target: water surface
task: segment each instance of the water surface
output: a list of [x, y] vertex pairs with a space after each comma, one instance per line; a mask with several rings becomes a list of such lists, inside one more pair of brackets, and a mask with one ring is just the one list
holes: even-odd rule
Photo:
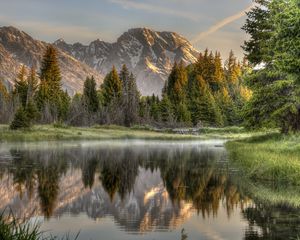
[[247, 184], [237, 170], [229, 165], [227, 154], [222, 141], [189, 141], [172, 143], [160, 141], [129, 141], [75, 142], [57, 142], [0, 144], [0, 209], [11, 209], [17, 218], [24, 218], [34, 222], [39, 221], [43, 230], [55, 235], [62, 236], [68, 232], [74, 235], [80, 230], [79, 239], [102, 239], [106, 240], [123, 239], [157, 239], [161, 240], [188, 239], [236, 240], [247, 239], [292, 239], [300, 235], [300, 209], [282, 205], [275, 205], [257, 200], [248, 190]]

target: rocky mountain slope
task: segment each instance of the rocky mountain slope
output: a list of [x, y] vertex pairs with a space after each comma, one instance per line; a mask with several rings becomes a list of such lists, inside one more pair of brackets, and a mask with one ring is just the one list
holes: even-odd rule
[[110, 71], [113, 64], [119, 69], [125, 63], [137, 78], [137, 85], [143, 95], [160, 94], [165, 81], [175, 61], [179, 62], [183, 61], [186, 65], [196, 61], [199, 54], [197, 50], [192, 47], [188, 40], [176, 33], [170, 32], [158, 32], [145, 28], [131, 29], [121, 35], [115, 43], [109, 43], [99, 40], [93, 41], [87, 46], [78, 43], [72, 44], [68, 44], [62, 39], [57, 40], [54, 45], [103, 74], [103, 75]]
[[[13, 27], [0, 27], [0, 78], [4, 79], [4, 80], [13, 84], [21, 65], [23, 64], [28, 68], [35, 66], [39, 68], [42, 57], [48, 43], [33, 39], [31, 36]], [[58, 54], [63, 82], [63, 86], [71, 95], [78, 91], [82, 91], [84, 79], [88, 76], [93, 74], [99, 85], [103, 79], [102, 75], [85, 64], [77, 60], [58, 48]]]
[[[186, 65], [196, 61], [199, 53], [185, 38], [176, 33], [170, 32], [158, 32], [145, 28], [137, 28], [129, 30], [120, 36], [115, 43], [109, 43], [99, 40], [95, 40], [88, 45], [84, 45], [80, 43], [70, 44], [66, 43], [62, 38], [53, 43], [57, 47], [63, 81], [63, 86], [71, 94], [82, 91], [83, 83], [86, 77], [90, 75], [94, 76], [99, 85], [103, 80], [103, 76], [109, 72], [114, 64], [118, 70], [124, 63], [134, 73], [137, 79], [137, 84], [139, 89], [143, 95], [160, 95], [162, 89], [174, 62], [178, 62], [183, 61]], [[39, 68], [41, 59], [48, 43], [34, 39], [27, 34], [13, 27], [0, 27], [0, 77], [8, 82], [13, 83], [21, 64], [25, 64], [28, 68], [33, 65]]]

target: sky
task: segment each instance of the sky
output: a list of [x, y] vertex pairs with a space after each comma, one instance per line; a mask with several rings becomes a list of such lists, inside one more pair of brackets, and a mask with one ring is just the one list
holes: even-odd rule
[[147, 27], [159, 31], [173, 31], [182, 35], [192, 42], [193, 46], [200, 51], [208, 48], [214, 51], [219, 50], [225, 59], [231, 48], [240, 59], [244, 55], [241, 46], [243, 41], [247, 39], [247, 35], [241, 30], [246, 18], [245, 13], [252, 4], [252, 0], [0, 0], [0, 26], [14, 26], [26, 32], [37, 39], [49, 42], [53, 42], [61, 37], [68, 43], [80, 42], [86, 44], [96, 39], [113, 42], [124, 32], [131, 28], [140, 27]]

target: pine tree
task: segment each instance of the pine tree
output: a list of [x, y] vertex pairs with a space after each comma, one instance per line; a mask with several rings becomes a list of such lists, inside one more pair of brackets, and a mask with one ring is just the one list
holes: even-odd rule
[[99, 101], [96, 88], [96, 83], [94, 78], [93, 76], [91, 77], [87, 77], [84, 83], [83, 98], [84, 104], [88, 105], [87, 106], [88, 111], [92, 113], [92, 112], [94, 113], [98, 111], [99, 109]]
[[171, 103], [171, 102], [166, 94], [164, 94], [162, 99], [159, 105], [160, 119], [162, 122], [166, 123], [170, 123], [174, 121], [174, 118], [173, 107]]
[[222, 61], [220, 53], [216, 52], [215, 56], [214, 57], [214, 68], [213, 79], [211, 83], [210, 84], [211, 89], [215, 92], [219, 91], [221, 88], [226, 86], [225, 79], [225, 75], [224, 70], [222, 66]]
[[172, 103], [175, 104], [185, 101], [186, 97], [186, 89], [188, 81], [186, 70], [182, 61], [179, 65], [175, 62], [175, 63], [169, 76], [166, 87], [167, 91], [166, 92]]
[[27, 102], [31, 101], [33, 99], [35, 94], [38, 89], [38, 80], [36, 75], [36, 71], [34, 67], [33, 66], [30, 70], [30, 71], [29, 75], [27, 79], [28, 87], [27, 98]]
[[120, 100], [122, 92], [122, 83], [117, 72], [115, 67], [113, 67], [111, 72], [107, 74], [102, 85], [101, 86], [101, 90], [103, 97], [104, 106], [108, 106], [113, 102], [117, 102]]
[[19, 72], [16, 80], [15, 81], [15, 91], [14, 91], [17, 96], [18, 96], [21, 103], [23, 107], [25, 107], [27, 102], [28, 88], [28, 83], [26, 79], [26, 69], [24, 65], [23, 64]]
[[272, 36], [273, 28], [270, 18], [271, 17], [269, 9], [270, 0], [254, 0], [256, 6], [252, 10], [247, 13], [247, 17], [246, 22], [242, 29], [248, 34], [250, 35], [250, 39], [244, 43], [243, 49], [245, 50], [247, 58], [251, 63], [255, 65], [259, 64], [263, 62], [270, 62], [272, 54], [270, 54], [270, 49], [268, 48]]
[[218, 105], [222, 115], [224, 124], [227, 125], [237, 125], [239, 122], [239, 118], [238, 111], [236, 105], [230, 95], [228, 91], [224, 86], [216, 95], [216, 101]]
[[244, 117], [246, 120], [246, 126], [255, 128], [267, 125], [280, 127], [282, 132], [286, 133], [290, 131], [299, 131], [300, 127], [299, 72], [300, 67], [299, 54], [298, 50], [300, 45], [299, 38], [299, 31], [296, 30], [300, 15], [299, 4], [296, 0], [285, 1], [281, 0], [277, 1], [257, 0], [258, 5], [247, 14], [248, 18], [244, 27], [245, 31], [251, 35], [250, 40], [245, 42], [244, 47], [247, 53], [247, 57], [251, 64], [263, 64], [265, 68], [255, 71], [249, 75], [247, 83], [253, 92], [253, 96], [244, 109]]
[[160, 120], [160, 116], [159, 101], [157, 97], [154, 94], [149, 98], [148, 103], [150, 107], [150, 115], [153, 120], [158, 121]]
[[130, 126], [138, 121], [139, 96], [140, 95], [137, 88], [136, 81], [136, 80], [132, 73], [129, 73], [129, 72], [126, 65], [124, 64], [121, 71], [119, 75], [119, 77], [122, 83], [122, 96], [121, 94], [122, 101], [124, 120], [125, 127], [126, 126]]
[[189, 103], [190, 108], [192, 121], [195, 126], [199, 124], [207, 126], [223, 126], [223, 121], [222, 116], [213, 96], [208, 85], [204, 80], [202, 76], [196, 76], [196, 78], [189, 81], [193, 81], [192, 87], [190, 94], [190, 105]]
[[24, 128], [29, 128], [31, 125], [30, 118], [29, 118], [27, 113], [23, 106], [20, 106], [15, 115], [13, 120], [10, 125], [10, 129], [15, 130], [21, 129]]
[[59, 65], [56, 50], [53, 46], [49, 45], [47, 48], [42, 60], [40, 72], [40, 85], [36, 95], [36, 99], [37, 105], [40, 111], [46, 109], [44, 108], [50, 107], [51, 115], [56, 119], [62, 119], [66, 116], [70, 103], [70, 99], [67, 93], [62, 90], [61, 85], [61, 77]]

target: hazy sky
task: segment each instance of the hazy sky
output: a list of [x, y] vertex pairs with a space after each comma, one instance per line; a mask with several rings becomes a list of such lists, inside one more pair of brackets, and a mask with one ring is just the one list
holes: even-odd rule
[[174, 31], [179, 33], [188, 38], [198, 50], [202, 50], [207, 47], [213, 50], [219, 50], [224, 54], [233, 49], [240, 58], [243, 53], [240, 47], [243, 42], [247, 37], [241, 28], [245, 20], [244, 12], [251, 6], [252, 0], [0, 0], [0, 26], [13, 25], [30, 34], [34, 37], [41, 40], [52, 42], [59, 38], [63, 38], [68, 42], [72, 43], [77, 42], [87, 43], [98, 38], [110, 42], [114, 42], [119, 35], [130, 28], [137, 27], [148, 27], [155, 30]]

